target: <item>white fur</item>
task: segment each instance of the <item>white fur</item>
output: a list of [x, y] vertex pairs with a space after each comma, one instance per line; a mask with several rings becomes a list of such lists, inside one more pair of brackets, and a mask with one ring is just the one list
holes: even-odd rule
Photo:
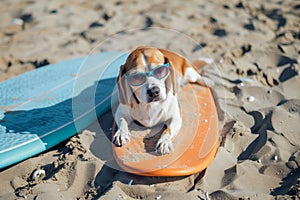
[[146, 58], [144, 54], [142, 54], [142, 59], [143, 65], [147, 70], [148, 68], [148, 66]]
[[119, 129], [115, 134], [113, 138], [114, 143], [119, 146], [122, 146], [128, 144], [130, 140], [130, 133], [128, 129], [128, 125], [126, 120], [124, 119], [126, 118], [121, 117], [119, 121], [118, 128], [119, 126]]
[[133, 90], [137, 97], [140, 102], [148, 103], [147, 94], [147, 89], [152, 88], [155, 86], [159, 87], [160, 89], [160, 99], [162, 100], [166, 99], [167, 94], [166, 94], [165, 79], [159, 80], [153, 77], [148, 77], [147, 82], [147, 84], [145, 84], [139, 87], [132, 87]]
[[[172, 137], [177, 134], [177, 133], [181, 127], [182, 121], [180, 116], [180, 112], [177, 98], [170, 92], [169, 92], [166, 99], [160, 101], [148, 103], [149, 104], [142, 103], [138, 104], [132, 108], [128, 105], [120, 104], [117, 109], [116, 114], [117, 124], [119, 128], [117, 132], [114, 136], [114, 143], [119, 146], [125, 145], [129, 142], [128, 137], [130, 137], [130, 134], [128, 130], [128, 125], [134, 120], [136, 120], [146, 127], [152, 127], [159, 123], [165, 123], [170, 130], [171, 135], [164, 137], [160, 138], [157, 144], [157, 151], [162, 154], [171, 153], [174, 149], [171, 140]], [[123, 121], [126, 120], [126, 123]]]
[[157, 152], [158, 152], [162, 154], [168, 154], [174, 151], [174, 147], [171, 139], [173, 138], [170, 135], [166, 134], [164, 135], [162, 135], [162, 136], [159, 140], [156, 145], [156, 148]]
[[210, 87], [214, 86], [214, 82], [211, 80], [207, 78], [202, 76], [198, 73], [197, 72], [193, 67], [188, 67], [185, 72], [184, 76], [184, 80], [194, 83], [198, 83], [198, 84]]
[[[172, 142], [172, 138], [177, 134], [181, 127], [182, 123], [177, 96], [174, 96], [172, 92], [168, 92], [166, 95], [166, 90], [164, 80], [158, 80], [152, 77], [148, 77], [147, 84], [140, 87], [132, 87], [139, 101], [140, 101], [138, 105], [136, 102], [133, 106], [121, 104], [118, 107], [116, 113], [116, 122], [119, 128], [119, 129], [114, 136], [114, 143], [119, 146], [126, 145], [130, 140], [130, 134], [128, 129], [128, 125], [134, 120], [139, 122], [146, 127], [152, 127], [159, 123], [163, 123], [167, 126], [170, 131], [170, 134], [163, 134], [157, 143], [156, 148], [157, 152], [162, 154], [166, 154], [171, 153], [174, 149]], [[212, 86], [215, 84], [210, 80], [200, 76], [193, 67], [188, 67], [183, 77], [179, 77], [178, 82], [191, 82], [198, 83], [202, 85]], [[160, 88], [160, 100], [158, 101], [147, 103], [146, 89], [155, 85]]]
[[[117, 121], [116, 122], [120, 130], [124, 132], [128, 131], [128, 127], [123, 127], [129, 124], [134, 120], [138, 121], [146, 127], [152, 127], [159, 123], [163, 122], [171, 129], [171, 133], [177, 133], [181, 126], [180, 110], [179, 110], [177, 98], [173, 96], [171, 92], [169, 92], [167, 97], [165, 100], [148, 103], [142, 103], [138, 104], [132, 108], [128, 105], [122, 104], [119, 105], [116, 112], [116, 116]], [[122, 122], [125, 120], [127, 123]]]

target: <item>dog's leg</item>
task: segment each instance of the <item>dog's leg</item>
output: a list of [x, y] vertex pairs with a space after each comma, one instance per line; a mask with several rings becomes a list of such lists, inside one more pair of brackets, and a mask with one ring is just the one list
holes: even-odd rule
[[204, 86], [207, 86], [211, 88], [216, 84], [213, 81], [208, 78], [202, 76], [198, 73], [197, 72], [193, 67], [188, 67], [185, 72], [184, 76], [184, 80], [189, 81], [187, 82], [197, 83]]
[[126, 112], [127, 109], [122, 106], [119, 106], [117, 110], [115, 118], [116, 118], [118, 127], [119, 127], [118, 131], [114, 134], [113, 141], [114, 144], [118, 146], [123, 146], [129, 143], [130, 141], [130, 136], [131, 138], [130, 132], [128, 128], [128, 123], [130, 123], [130, 122], [126, 116], [128, 116]]
[[174, 147], [171, 138], [172, 140], [172, 130], [171, 132], [170, 128], [167, 128], [162, 134], [156, 145], [156, 151], [161, 154], [168, 154], [174, 151]]
[[172, 107], [169, 111], [171, 110], [175, 113], [171, 116], [173, 117], [165, 122], [166, 128], [162, 134], [156, 145], [156, 151], [161, 154], [168, 154], [174, 151], [174, 147], [172, 142], [172, 138], [178, 133], [180, 129], [182, 124], [182, 120], [180, 114], [179, 107], [178, 107], [175, 102], [171, 107]]
[[125, 119], [123, 118], [121, 118], [120, 121], [120, 126], [118, 130], [114, 135], [113, 139], [113, 143], [118, 146], [123, 146], [129, 143], [130, 141], [130, 134], [128, 129], [128, 125]]

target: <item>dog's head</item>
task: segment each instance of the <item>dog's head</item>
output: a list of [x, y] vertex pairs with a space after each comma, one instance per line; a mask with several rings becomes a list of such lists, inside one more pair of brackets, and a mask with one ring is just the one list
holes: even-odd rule
[[119, 99], [120, 103], [130, 105], [135, 101], [137, 103], [143, 102], [144, 103], [149, 103], [166, 99], [168, 92], [172, 92], [175, 96], [177, 86], [176, 75], [174, 70], [170, 61], [159, 49], [151, 47], [137, 47], [128, 57], [125, 64], [121, 66], [118, 78], [117, 79], [117, 84], [119, 92]]

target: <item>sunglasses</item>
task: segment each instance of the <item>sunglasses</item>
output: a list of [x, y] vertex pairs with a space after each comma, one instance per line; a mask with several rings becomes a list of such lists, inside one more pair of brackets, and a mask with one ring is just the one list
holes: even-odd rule
[[133, 74], [125, 75], [125, 77], [131, 86], [140, 86], [144, 84], [149, 76], [152, 76], [157, 79], [160, 80], [168, 76], [169, 75], [170, 67], [169, 63], [165, 63], [167, 64], [160, 65], [148, 72], [138, 72]]

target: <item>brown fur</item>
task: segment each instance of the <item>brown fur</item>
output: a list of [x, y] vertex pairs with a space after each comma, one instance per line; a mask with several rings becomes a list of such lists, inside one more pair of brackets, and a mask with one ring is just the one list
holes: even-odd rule
[[[146, 68], [145, 67], [142, 59], [143, 55], [145, 56], [147, 63], [151, 63], [151, 65], [147, 67], [151, 68], [164, 63], [169, 62], [170, 66], [170, 74], [166, 81], [167, 92], [172, 91], [174, 95], [176, 94], [178, 89], [177, 80], [177, 76], [183, 76], [187, 67], [193, 66], [197, 71], [199, 71], [197, 68], [181, 55], [165, 49], [150, 47], [146, 46], [142, 46], [135, 49], [128, 57], [124, 65], [121, 66], [120, 72], [117, 80], [118, 86], [120, 93], [120, 103], [130, 105], [131, 102], [126, 101], [128, 93], [128, 87], [126, 90], [126, 84], [128, 84], [126, 80], [123, 76], [132, 70], [133, 72], [138, 71], [144, 72]], [[132, 101], [133, 97], [130, 98]]]

